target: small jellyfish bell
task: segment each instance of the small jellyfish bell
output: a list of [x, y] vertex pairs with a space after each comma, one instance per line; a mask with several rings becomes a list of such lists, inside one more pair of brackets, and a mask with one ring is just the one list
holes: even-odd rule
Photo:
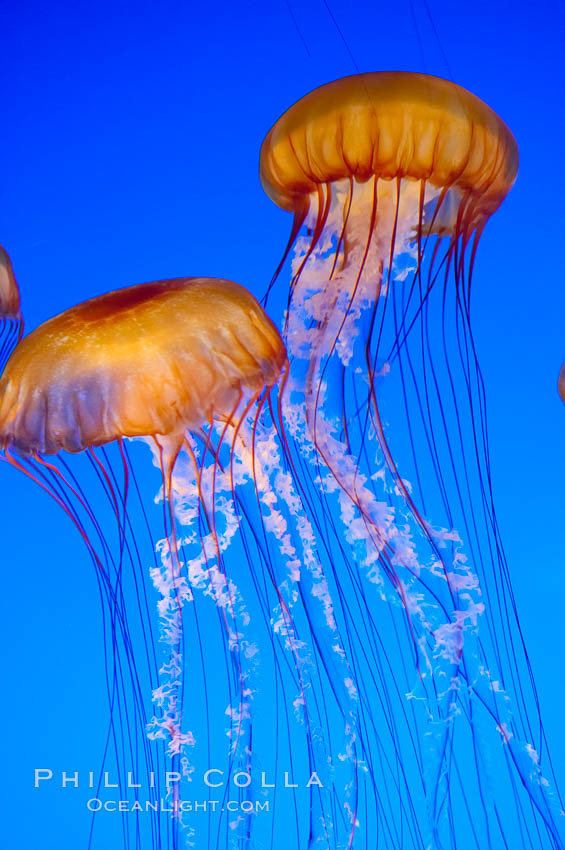
[[[470, 846], [508, 846], [518, 821], [522, 834], [541, 834], [544, 848], [564, 837], [563, 815], [536, 754], [546, 749], [536, 696], [517, 618], [494, 505], [483, 380], [471, 324], [471, 280], [481, 233], [515, 181], [519, 154], [512, 132], [490, 107], [457, 84], [427, 75], [401, 72], [375, 72], [339, 79], [308, 93], [277, 120], [261, 145], [260, 178], [269, 198], [295, 216], [289, 242], [269, 289], [275, 284], [290, 257], [291, 277], [283, 336], [291, 365], [281, 404], [290, 436], [289, 447], [312, 498], [313, 525], [328, 543], [344, 618], [356, 623], [347, 650], [357, 673], [367, 764], [372, 774], [383, 847], [399, 847], [408, 828], [414, 845], [452, 846], [473, 836]], [[422, 838], [422, 798], [427, 810], [429, 837]]]
[[561, 369], [558, 380], [558, 391], [561, 398], [565, 403], [565, 363]]
[[13, 348], [21, 338], [23, 331], [23, 323], [20, 310], [20, 295], [10, 259], [4, 248], [0, 244], [0, 375]]

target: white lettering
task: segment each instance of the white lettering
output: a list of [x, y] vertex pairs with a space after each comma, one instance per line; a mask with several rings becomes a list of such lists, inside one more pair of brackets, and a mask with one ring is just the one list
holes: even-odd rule
[[210, 769], [205, 772], [204, 777], [204, 783], [209, 787], [220, 787], [224, 783], [221, 781], [218, 783], [214, 783], [209, 780], [209, 778], [213, 773], [222, 776], [224, 771], [216, 769]]
[[49, 769], [35, 769], [35, 779], [34, 786], [35, 788], [39, 787], [39, 781], [50, 780], [53, 776], [53, 772]]
[[104, 787], [107, 788], [119, 788], [118, 784], [113, 784], [109, 782], [109, 772], [105, 772], [104, 775]]
[[[251, 778], [250, 774], [244, 772], [240, 772], [235, 774], [233, 778], [233, 782], [235, 786], [240, 788], [249, 786], [251, 782]], [[240, 777], [242, 777], [244, 781], [240, 781]]]
[[64, 770], [62, 773], [61, 787], [66, 787], [68, 783], [74, 784], [74, 787], [77, 788], [79, 787], [79, 775], [77, 770], [72, 775], [68, 775]]

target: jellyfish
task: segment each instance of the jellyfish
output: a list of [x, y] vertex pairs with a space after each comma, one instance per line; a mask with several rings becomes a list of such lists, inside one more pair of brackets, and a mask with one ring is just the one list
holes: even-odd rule
[[10, 259], [4, 248], [0, 244], [0, 374], [13, 348], [21, 338], [23, 331], [23, 323], [20, 310], [20, 295]]
[[[83, 541], [96, 571], [103, 612], [109, 723], [101, 766], [115, 770], [121, 797], [132, 804], [123, 816], [122, 835], [124, 847], [227, 846], [330, 847], [337, 830], [349, 834], [351, 817], [343, 819], [341, 800], [350, 806], [355, 782], [339, 797], [339, 787], [350, 783], [355, 752], [353, 695], [343, 645], [333, 615], [323, 565], [298, 487], [294, 487], [278, 411], [277, 386], [286, 379], [287, 354], [276, 329], [249, 291], [230, 281], [194, 278], [149, 283], [111, 292], [71, 308], [35, 329], [15, 349], [0, 380], [0, 442], [6, 464], [26, 474], [62, 508]], [[95, 832], [105, 826], [94, 814], [90, 832], [116, 844], [118, 837]], [[183, 798], [186, 789], [201, 807], [197, 816]], [[171, 805], [156, 807], [163, 794]], [[100, 778], [93, 798], [103, 795]]]
[[519, 624], [494, 505], [485, 389], [471, 324], [471, 279], [481, 233], [516, 180], [518, 148], [509, 128], [486, 104], [457, 84], [422, 74], [380, 71], [339, 79], [307, 94], [278, 119], [261, 145], [260, 177], [268, 197], [295, 216], [288, 244], [267, 293], [269, 298], [290, 257], [291, 276], [283, 333], [291, 368], [281, 401], [292, 465], [302, 483], [315, 533], [327, 541], [335, 608], [358, 691], [358, 736], [366, 782], [357, 813], [357, 839], [374, 847], [442, 847], [562, 846], [565, 839], [563, 808], [556, 790], [533, 679]]
[[565, 363], [561, 369], [559, 376], [558, 383], [558, 390], [559, 394], [565, 403]]

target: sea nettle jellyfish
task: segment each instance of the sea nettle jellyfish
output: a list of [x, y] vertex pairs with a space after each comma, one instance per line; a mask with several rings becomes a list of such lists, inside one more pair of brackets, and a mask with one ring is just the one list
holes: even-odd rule
[[[121, 826], [126, 847], [254, 846], [306, 847], [310, 840], [330, 834], [332, 820], [344, 817], [333, 793], [329, 751], [332, 744], [349, 754], [356, 748], [338, 701], [325, 699], [334, 692], [321, 660], [325, 651], [313, 642], [309, 623], [318, 621], [317, 642], [329, 645], [338, 660], [328, 667], [340, 691], [345, 665], [312, 532], [283, 456], [273, 395], [288, 363], [280, 336], [255, 299], [243, 287], [225, 280], [178, 279], [125, 288], [75, 306], [36, 329], [15, 349], [0, 380], [0, 440], [6, 462], [26, 473], [65, 510], [85, 544], [94, 564], [103, 602], [110, 721], [103, 765], [117, 771], [121, 797], [131, 802]], [[173, 815], [145, 807], [167, 797]], [[327, 733], [334, 718], [339, 721], [333, 737]], [[108, 793], [100, 786], [90, 793], [96, 798]], [[108, 828], [97, 818], [96, 830]]]
[[478, 98], [451, 82], [415, 73], [364, 73], [336, 81], [311, 92], [284, 113], [269, 132], [261, 148], [260, 177], [268, 196], [295, 217], [289, 243], [275, 279], [292, 253], [292, 274], [284, 332], [291, 367], [282, 405], [292, 439], [291, 456], [315, 528], [325, 542], [335, 611], [358, 693], [356, 733], [362, 755], [355, 831], [361, 847], [461, 847], [564, 846], [563, 809], [544, 774], [552, 774], [535, 689], [522, 641], [493, 502], [484, 387], [470, 323], [471, 274], [481, 233], [515, 181], [518, 164], [517, 144], [504, 122]]
[[10, 259], [4, 248], [0, 244], [0, 373], [3, 368], [12, 350], [19, 340], [23, 332], [23, 323], [20, 310], [20, 295]]

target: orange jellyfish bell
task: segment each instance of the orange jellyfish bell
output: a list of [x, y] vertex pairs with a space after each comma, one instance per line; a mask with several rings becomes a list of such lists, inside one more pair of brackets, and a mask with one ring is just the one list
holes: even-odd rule
[[240, 285], [224, 280], [189, 278], [144, 284], [112, 292], [80, 304], [47, 321], [21, 342], [10, 359], [0, 383], [0, 441], [3, 447], [13, 446], [24, 453], [52, 454], [64, 449], [73, 453], [123, 437], [182, 434], [185, 429], [198, 428], [215, 416], [229, 416], [244, 391], [256, 392], [275, 383], [286, 360], [285, 350], [277, 331], [252, 295]]
[[[185, 278], [133, 286], [86, 301], [49, 320], [26, 337], [10, 357], [0, 381], [0, 459], [21, 472], [60, 506], [77, 530], [94, 565], [105, 610], [103, 621], [112, 745], [121, 770], [133, 768], [140, 787], [149, 787], [170, 768], [179, 778], [172, 791], [174, 812], [179, 811], [180, 776], [190, 776], [189, 755], [198, 744], [192, 726], [201, 730], [202, 748], [222, 722], [234, 731], [219, 752], [223, 768], [238, 772], [248, 763], [252, 734], [255, 652], [247, 652], [245, 589], [254, 587], [263, 564], [273, 577], [277, 564], [268, 547], [290, 550], [284, 510], [292, 520], [293, 499], [291, 483], [276, 484], [282, 467], [273, 399], [288, 358], [279, 334], [254, 297], [235, 282], [207, 278]], [[181, 846], [182, 818], [150, 814], [155, 846]], [[197, 633], [200, 647], [218, 640], [226, 666], [225, 688], [215, 652], [197, 660], [191, 637]], [[201, 593], [220, 615], [198, 619], [193, 595]], [[208, 665], [218, 683], [217, 700], [207, 690]], [[236, 580], [224, 553], [234, 550]], [[225, 826], [229, 835], [240, 820], [238, 812]], [[246, 558], [249, 569], [241, 578], [236, 564]], [[226, 720], [226, 699], [233, 700], [233, 719]], [[151, 579], [159, 601], [149, 594], [147, 578]], [[149, 447], [153, 464], [143, 471]], [[147, 497], [151, 469], [156, 479]], [[129, 444], [125, 437], [145, 437]]]
[[23, 323], [20, 310], [20, 294], [9, 256], [0, 244], [0, 374], [13, 348], [21, 338], [23, 331]]
[[19, 318], [20, 314], [20, 296], [10, 259], [4, 248], [0, 244], [0, 318]]
[[456, 84], [428, 75], [405, 72], [372, 72], [339, 79], [312, 91], [286, 111], [269, 132], [261, 147], [260, 174], [265, 192], [282, 208], [296, 212], [304, 203], [305, 197], [319, 190], [320, 186], [345, 179], [364, 182], [373, 177], [391, 180], [398, 178], [427, 182], [439, 188], [454, 189], [471, 200], [474, 220], [487, 217], [497, 209], [515, 180], [518, 164], [518, 149], [511, 132], [501, 119], [480, 99]]
[[561, 397], [565, 403], [565, 363], [561, 369], [558, 381], [558, 390]]
[[[562, 815], [550, 816], [551, 780], [524, 767], [522, 752], [539, 751], [537, 739], [525, 741], [523, 730], [537, 727], [527, 717], [536, 695], [527, 691], [529, 672], [518, 621], [512, 615], [510, 576], [501, 547], [491, 484], [485, 391], [471, 321], [471, 287], [481, 233], [515, 181], [518, 165], [517, 145], [507, 126], [485, 103], [452, 82], [420, 74], [388, 72], [362, 74], [330, 83], [304, 96], [278, 119], [262, 143], [260, 177], [270, 199], [295, 215], [290, 238], [272, 286], [290, 257], [291, 273], [284, 332], [291, 368], [280, 406], [292, 430], [293, 467], [304, 471], [314, 506], [309, 515], [331, 551], [350, 622], [368, 624], [366, 632], [352, 633], [349, 651], [353, 657], [391, 658], [397, 650], [403, 663], [391, 664], [375, 685], [356, 668], [356, 695], [376, 735], [362, 722], [360, 738], [376, 789], [389, 787], [389, 776], [379, 773], [377, 753], [389, 750], [407, 784], [404, 794], [414, 815], [414, 832], [421, 846], [445, 847], [465, 843], [487, 811], [495, 810], [504, 843], [511, 845], [516, 821], [515, 797], [503, 814], [500, 802], [511, 788], [523, 787], [519, 817], [533, 818], [532, 835], [543, 821], [561, 847]], [[488, 764], [501, 789], [486, 803], [486, 780], [478, 767], [474, 789], [454, 776], [454, 764]], [[378, 804], [363, 812], [361, 791], [351, 807], [350, 835], [339, 844], [355, 847], [358, 824], [369, 824]], [[376, 617], [376, 586], [395, 624], [389, 638]], [[406, 824], [392, 816], [386, 847], [400, 847]], [[476, 698], [494, 721], [486, 735], [476, 727]], [[491, 767], [501, 729], [507, 730], [505, 763]], [[411, 778], [420, 775], [424, 799], [419, 807]], [[406, 730], [390, 726], [390, 717], [406, 719]], [[502, 681], [509, 692], [492, 695]], [[420, 832], [426, 816], [430, 838]], [[359, 843], [378, 831], [367, 828]], [[419, 695], [408, 709], [404, 700]], [[451, 817], [465, 809], [468, 818]], [[408, 742], [418, 742], [418, 755]]]

